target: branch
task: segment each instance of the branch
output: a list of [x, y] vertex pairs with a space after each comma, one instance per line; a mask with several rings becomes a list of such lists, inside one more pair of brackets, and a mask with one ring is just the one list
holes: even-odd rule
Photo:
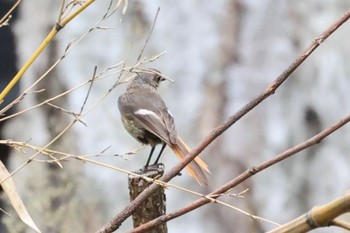
[[339, 227], [345, 229], [345, 230], [350, 231], [350, 223], [343, 221], [335, 219], [335, 220], [332, 221], [331, 225]]
[[[213, 141], [235, 123], [244, 116], [251, 110], [271, 95], [273, 95], [276, 90], [303, 62], [311, 53], [345, 22], [350, 18], [350, 9], [344, 15], [313, 41], [309, 47], [275, 80], [265, 91], [256, 97], [232, 116], [216, 128], [194, 149], [179, 163], [163, 176], [160, 180], [164, 182], [167, 182], [175, 176]], [[122, 211], [118, 214], [97, 232], [100, 233], [108, 233], [117, 230], [120, 226], [135, 210], [142, 202], [156, 190], [160, 187], [156, 184], [153, 184], [143, 192]], [[259, 166], [251, 169], [243, 173], [214, 192], [209, 195], [216, 195], [224, 192], [235, 186], [260, 171], [276, 163], [281, 160], [276, 160], [275, 162], [269, 163], [270, 161]], [[187, 210], [184, 208], [174, 213], [161, 217], [163, 221], [167, 221], [210, 202], [204, 197], [193, 203], [193, 207]], [[338, 127], [332, 131], [332, 132], [345, 124], [350, 120], [350, 115], [335, 126]], [[300, 151], [300, 150], [291, 153], [290, 149], [278, 157], [284, 156], [288, 157]], [[323, 135], [318, 134], [319, 140], [329, 135], [330, 133]]]
[[12, 7], [0, 20], [0, 28], [6, 24], [7, 24], [11, 16], [11, 13], [14, 11], [21, 1], [22, 0], [17, 0], [17, 1]]
[[[20, 79], [23, 75], [46, 47], [52, 40], [59, 31], [75, 17], [91, 4], [96, 0], [90, 0], [86, 2], [67, 18], [62, 20], [62, 21], [57, 22], [50, 32], [37, 49], [33, 54], [18, 72], [13, 78], [11, 81], [0, 94], [0, 102], [2, 102], [5, 97], [11, 90]], [[60, 12], [60, 16], [61, 14], [63, 12]]]
[[43, 147], [28, 159], [28, 160], [18, 167], [7, 176], [6, 177], [2, 177], [0, 183], [1, 184], [18, 172], [31, 162], [38, 156], [43, 153], [46, 148], [47, 148], [63, 136], [76, 122], [80, 122], [82, 117], [83, 117], [83, 111], [85, 107], [88, 97], [89, 99], [91, 89], [95, 79], [96, 71], [96, 66], [94, 70], [93, 76], [90, 80], [90, 85], [83, 103], [79, 113], [75, 115], [75, 119], [70, 122], [65, 128], [52, 139]]
[[350, 225], [334, 219], [345, 213], [350, 212], [350, 193], [349, 193], [333, 201], [321, 206], [317, 206], [311, 209], [308, 213], [301, 216], [267, 233], [292, 233], [294, 232], [299, 233], [308, 232], [308, 231], [316, 228], [325, 227], [332, 225], [340, 226], [346, 229]]
[[[175, 218], [189, 212], [213, 201], [212, 201], [207, 197], [213, 198], [217, 198], [222, 194], [235, 187], [252, 176], [293, 155], [299, 152], [320, 142], [325, 138], [346, 124], [350, 121], [350, 115], [348, 116], [332, 126], [322, 131], [318, 134], [314, 136], [306, 141], [299, 144], [285, 151], [278, 155], [274, 158], [259, 165], [248, 169], [235, 178], [219, 188], [205, 197], [201, 198], [185, 207], [178, 210], [174, 212], [162, 216], [147, 223], [142, 226], [142, 230], [150, 229], [157, 225]], [[135, 228], [132, 233], [141, 232], [141, 225], [139, 228]]]
[[[48, 74], [75, 48], [86, 36], [94, 30], [99, 28], [99, 24], [104, 20], [111, 16], [112, 13], [116, 11], [116, 7], [111, 13], [110, 7], [112, 6], [109, 6], [105, 14], [97, 22], [77, 39], [69, 43], [66, 48], [64, 52], [58, 60], [41, 76], [21, 94], [18, 98], [8, 105], [0, 110], [0, 115], [5, 112], [9, 109], [14, 105], [20, 102], [28, 93], [34, 87], [42, 80], [47, 77]], [[18, 115], [23, 114], [20, 112], [1, 118], [0, 121], [3, 121]], [[110, 70], [116, 68], [123, 63], [125, 62], [123, 61], [115, 65], [102, 72], [101, 74]], [[33, 106], [23, 111], [24, 112], [35, 108], [40, 106], [41, 105], [46, 103], [50, 100], [47, 100], [35, 106]], [[75, 89], [76, 88], [71, 88], [73, 89], [69, 90], [64, 94], [63, 92], [61, 95], [56, 95], [58, 96], [54, 98], [59, 98], [59, 97], [69, 93]], [[82, 84], [76, 87], [77, 89], [81, 86], [85, 85], [85, 83], [82, 83]], [[54, 100], [53, 99], [52, 97], [50, 101]], [[116, 86], [119, 82], [115, 84]]]
[[160, 9], [160, 7], [158, 7], [156, 14], [154, 19], [149, 33], [145, 42], [137, 59], [136, 63], [138, 63], [140, 60], [146, 47], [154, 29], [158, 16]]

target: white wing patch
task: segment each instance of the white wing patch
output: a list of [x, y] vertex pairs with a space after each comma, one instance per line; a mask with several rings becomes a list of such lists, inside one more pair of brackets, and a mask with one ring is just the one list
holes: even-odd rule
[[138, 115], [150, 115], [155, 117], [159, 119], [161, 118], [154, 112], [146, 109], [145, 109], [140, 109], [136, 111], [135, 114]]

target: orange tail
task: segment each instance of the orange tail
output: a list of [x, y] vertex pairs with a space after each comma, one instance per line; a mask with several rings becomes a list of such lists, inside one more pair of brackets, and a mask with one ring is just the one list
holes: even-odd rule
[[[207, 185], [208, 182], [207, 177], [205, 173], [206, 172], [210, 174], [210, 172], [206, 163], [198, 157], [197, 156], [194, 160], [189, 163], [186, 167], [186, 169], [191, 176], [195, 178], [197, 182], [201, 185]], [[175, 144], [171, 146], [171, 148], [181, 161], [191, 150], [184, 142], [181, 138], [178, 137], [178, 144]]]

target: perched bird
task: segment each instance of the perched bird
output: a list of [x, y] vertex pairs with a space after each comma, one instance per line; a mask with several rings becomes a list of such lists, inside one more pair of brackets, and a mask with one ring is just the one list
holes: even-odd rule
[[[159, 94], [157, 89], [158, 89], [160, 82], [165, 80], [157, 70], [151, 70], [155, 72], [149, 73], [143, 72], [136, 73], [136, 77], [131, 80], [125, 92], [118, 98], [118, 107], [121, 114], [122, 121], [125, 128], [132, 136], [140, 142], [151, 146], [151, 151], [145, 166], [146, 170], [151, 160], [152, 155], [157, 144], [162, 144], [162, 147], [158, 156], [154, 164], [157, 164], [162, 153], [167, 144], [177, 156], [182, 159], [189, 153], [190, 149], [177, 134], [173, 117], [170, 113], [165, 103]], [[207, 185], [208, 181], [205, 172], [210, 173], [205, 162], [198, 157], [197, 157], [187, 165], [186, 168], [190, 175], [194, 177], [199, 184], [203, 185]]]

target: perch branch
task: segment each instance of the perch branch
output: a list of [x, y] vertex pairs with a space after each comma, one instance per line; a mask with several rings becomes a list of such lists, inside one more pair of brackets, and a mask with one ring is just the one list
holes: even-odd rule
[[[256, 97], [232, 116], [220, 125], [212, 130], [210, 134], [179, 163], [163, 176], [160, 180], [164, 182], [167, 182], [175, 176], [200, 153], [213, 141], [247, 113], [271, 95], [275, 93], [276, 89], [291, 75], [294, 70], [298, 68], [307, 57], [336, 30], [345, 22], [350, 18], [350, 9], [343, 16], [328, 28], [319, 36], [311, 44], [281, 75], [262, 93]], [[97, 231], [99, 233], [109, 233], [117, 230], [120, 226], [135, 210], [146, 198], [159, 188], [158, 184], [153, 184], [143, 192], [124, 209], [104, 226]], [[226, 191], [245, 180], [254, 174], [259, 171], [257, 167], [245, 172], [210, 195], [216, 195]], [[193, 204], [197, 205], [197, 208], [209, 202], [207, 198], [202, 198]], [[260, 169], [262, 170], [266, 168], [264, 163]], [[175, 217], [172, 215], [167, 215], [170, 219]], [[344, 124], [348, 122], [344, 122]]]
[[201, 198], [185, 207], [178, 210], [174, 212], [162, 216], [139, 227], [134, 229], [131, 233], [141, 232], [144, 230], [150, 229], [157, 225], [170, 220], [177, 217], [189, 212], [211, 202], [211, 201], [208, 197], [215, 198], [231, 189], [235, 187], [252, 176], [293, 155], [299, 152], [320, 142], [325, 138], [346, 124], [350, 121], [350, 115], [348, 116], [332, 126], [322, 131], [318, 134], [307, 140], [287, 150], [276, 156], [272, 159], [260, 164], [260, 165], [252, 167], [239, 175], [235, 178], [219, 188], [205, 197]]

